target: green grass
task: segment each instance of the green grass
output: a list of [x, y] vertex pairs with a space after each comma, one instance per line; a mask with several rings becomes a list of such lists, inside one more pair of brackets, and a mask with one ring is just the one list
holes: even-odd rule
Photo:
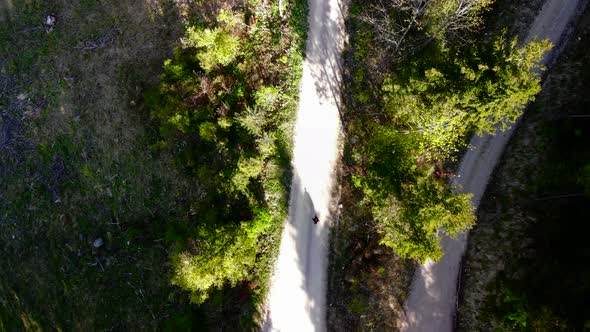
[[[3, 58], [2, 73], [11, 79], [11, 90], [2, 100], [3, 105], [11, 105], [11, 100], [24, 95], [22, 102], [10, 108], [10, 121], [4, 121], [0, 126], [12, 126], [13, 138], [8, 150], [2, 151], [1, 166], [6, 175], [1, 183], [0, 266], [0, 306], [2, 329], [12, 330], [57, 329], [79, 329], [90, 330], [135, 328], [153, 330], [165, 325], [167, 320], [183, 311], [183, 300], [169, 284], [167, 263], [169, 247], [161, 240], [168, 224], [182, 217], [182, 200], [191, 197], [190, 182], [173, 170], [171, 155], [152, 155], [145, 143], [150, 140], [149, 119], [130, 103], [140, 92], [141, 86], [157, 80], [162, 60], [169, 55], [178, 27], [171, 12], [161, 16], [139, 3], [133, 5], [91, 2], [79, 4], [63, 1], [16, 3], [0, 23], [0, 50]], [[107, 46], [86, 52], [77, 47], [87, 40], [98, 37], [115, 22], [123, 22], [119, 31]], [[143, 72], [128, 80], [122, 89], [118, 82], [131, 67], [142, 68]], [[42, 25], [47, 14], [59, 17], [53, 31], [47, 33]], [[92, 241], [101, 237], [106, 244], [97, 250], [92, 247]]]
[[[248, 282], [214, 291], [209, 302], [199, 307], [189, 303], [187, 293], [171, 285], [170, 254], [186, 244], [192, 220], [191, 206], [199, 194], [195, 178], [178, 165], [176, 151], [158, 148], [161, 137], [158, 128], [143, 105], [143, 91], [158, 84], [164, 59], [171, 57], [182, 31], [183, 11], [169, 1], [154, 6], [145, 1], [126, 3], [86, 0], [78, 2], [53, 0], [47, 1], [14, 2], [11, 8], [0, 7], [0, 83], [9, 82], [10, 90], [0, 97], [0, 108], [9, 106], [12, 113], [0, 120], [0, 129], [11, 128], [11, 138], [0, 152], [0, 274], [0, 330], [179, 330], [229, 328], [253, 328], [260, 323], [259, 313], [274, 260], [278, 253], [278, 242], [287, 210], [290, 181], [291, 133], [296, 107], [292, 104], [277, 143], [277, 158], [265, 174], [264, 189], [274, 197], [273, 226], [261, 241], [261, 251], [255, 273], [257, 286], [253, 292]], [[307, 25], [307, 2], [298, 0], [291, 3], [293, 15], [288, 23], [295, 37], [289, 60], [289, 96], [296, 100]], [[59, 18], [53, 30], [48, 34], [41, 24], [49, 13]], [[99, 237], [105, 245], [97, 249], [91, 245]]]

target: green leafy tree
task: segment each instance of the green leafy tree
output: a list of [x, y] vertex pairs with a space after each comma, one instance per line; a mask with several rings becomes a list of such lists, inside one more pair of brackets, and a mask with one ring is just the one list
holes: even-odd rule
[[224, 226], [224, 227], [204, 225], [199, 228], [197, 240], [193, 241], [190, 250], [179, 252], [173, 256], [172, 263], [174, 273], [172, 283], [187, 290], [191, 291], [191, 301], [198, 304], [202, 303], [207, 299], [212, 288], [220, 288], [227, 284], [234, 286], [239, 282], [249, 278], [256, 263], [258, 250], [258, 237], [271, 226], [272, 218], [268, 211], [258, 208], [252, 221]]
[[357, 175], [353, 179], [355, 185], [364, 191], [366, 199], [371, 206], [373, 216], [380, 226], [382, 236], [381, 243], [390, 247], [401, 257], [424, 261], [428, 258], [438, 260], [442, 255], [440, 240], [443, 234], [453, 236], [472, 227], [474, 223], [473, 207], [469, 195], [453, 193], [443, 182], [432, 177], [432, 169], [425, 169], [416, 165], [412, 157], [416, 144], [411, 137], [398, 133], [395, 129], [376, 126], [370, 130], [372, 136], [368, 141], [364, 152], [366, 173], [361, 176]]
[[244, 111], [237, 115], [236, 118], [237, 122], [241, 124], [249, 133], [256, 137], [261, 137], [264, 132], [263, 130], [266, 125], [268, 121], [266, 114], [262, 108], [256, 107], [249, 107]]
[[275, 125], [279, 121], [283, 120], [281, 112], [286, 103], [284, 99], [282, 91], [278, 87], [272, 86], [262, 86], [254, 95], [254, 106], [246, 108], [246, 110], [236, 115], [236, 120], [251, 134], [258, 138], [260, 138], [270, 131], [271, 127]]
[[[472, 213], [474, 209], [470, 200], [471, 195], [463, 194], [455, 194], [442, 183], [429, 176], [424, 176], [415, 180], [417, 181], [404, 184], [401, 199], [397, 199], [392, 195], [380, 205], [376, 205], [373, 209], [373, 215], [381, 224], [383, 236], [381, 243], [391, 247], [402, 258], [412, 258], [424, 262], [429, 258], [436, 261], [442, 257], [443, 253], [440, 244], [442, 234], [454, 237], [459, 233], [467, 230], [473, 226], [475, 218]], [[395, 213], [391, 213], [393, 208]]]
[[503, 36], [499, 36], [490, 44], [457, 50], [443, 49], [439, 55], [424, 57], [402, 69], [401, 73], [394, 78], [387, 79], [382, 86], [386, 110], [403, 130], [419, 134], [421, 149], [432, 156], [442, 158], [455, 149], [462, 138], [470, 131], [493, 133], [498, 127], [504, 129], [521, 115], [522, 109], [540, 90], [540, 79], [534, 70], [545, 53], [551, 46], [548, 41], [533, 41], [519, 48], [515, 39], [508, 43]]
[[232, 182], [235, 190], [243, 192], [247, 192], [247, 187], [251, 180], [258, 177], [262, 171], [263, 167], [263, 162], [261, 159], [252, 157], [246, 158], [242, 156], [238, 161], [237, 168], [232, 177]]
[[240, 47], [240, 42], [238, 37], [233, 35], [222, 28], [208, 29], [210, 28], [201, 29], [193, 27], [189, 27], [187, 31], [187, 36], [182, 40], [183, 48], [195, 47], [199, 50], [196, 55], [202, 68], [208, 73], [218, 66], [227, 66], [234, 60], [239, 53]]

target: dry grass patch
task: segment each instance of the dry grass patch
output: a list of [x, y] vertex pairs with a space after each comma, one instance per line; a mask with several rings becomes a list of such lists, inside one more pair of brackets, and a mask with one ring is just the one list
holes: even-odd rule
[[[85, 0], [77, 2], [57, 1], [14, 2], [3, 10], [3, 20], [0, 24], [0, 62], [2, 81], [7, 83], [0, 100], [3, 106], [0, 127], [5, 134], [1, 161], [2, 179], [0, 186], [0, 294], [0, 329], [35, 330], [35, 326], [78, 330], [129, 329], [155, 330], [165, 326], [167, 321], [182, 314], [183, 296], [175, 297], [173, 288], [169, 286], [168, 249], [162, 238], [169, 223], [185, 218], [177, 212], [185, 209], [195, 190], [194, 186], [186, 177], [175, 170], [172, 155], [152, 153], [148, 145], [155, 143], [153, 129], [140, 101], [143, 88], [157, 84], [163, 60], [170, 56], [181, 29], [177, 7], [172, 2], [106, 1]], [[46, 20], [49, 15], [56, 18], [50, 32]], [[99, 238], [105, 243], [97, 249], [92, 243]]]

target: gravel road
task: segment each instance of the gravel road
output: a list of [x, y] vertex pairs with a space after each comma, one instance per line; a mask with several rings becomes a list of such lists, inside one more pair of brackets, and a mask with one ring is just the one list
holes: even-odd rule
[[[329, 244], [330, 207], [335, 168], [338, 156], [341, 127], [338, 107], [340, 99], [340, 67], [344, 36], [343, 2], [339, 0], [310, 0], [309, 27], [302, 81], [300, 89], [300, 101], [295, 128], [293, 162], [294, 172], [288, 218], [282, 236], [279, 255], [271, 285], [263, 331], [326, 331], [326, 298], [327, 256]], [[314, 225], [312, 218], [317, 214], [320, 222]]]

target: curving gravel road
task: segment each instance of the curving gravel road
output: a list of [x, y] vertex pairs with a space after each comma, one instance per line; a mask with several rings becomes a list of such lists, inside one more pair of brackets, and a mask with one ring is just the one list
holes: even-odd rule
[[[460, 270], [460, 262], [465, 250], [467, 235], [463, 234], [456, 239], [444, 238], [443, 246], [445, 254], [439, 262], [435, 263], [428, 261], [416, 271], [409, 296], [405, 305], [405, 320], [399, 324], [402, 331], [453, 331], [457, 297], [457, 281]], [[473, 194], [473, 203], [477, 207], [486, 188], [489, 178], [497, 163], [513, 131], [511, 129], [494, 135], [474, 136], [470, 142], [471, 149], [465, 154], [461, 162], [455, 184], [460, 186], [462, 192], [468, 192]], [[548, 39], [555, 45], [559, 45], [568, 27], [587, 2], [586, 0], [547, 0], [529, 30], [526, 40], [528, 41], [536, 37], [540, 39]], [[543, 65], [549, 65], [549, 59], [555, 58], [561, 47], [555, 47], [546, 57], [543, 61]]]
[[[332, 195], [333, 175], [339, 153], [339, 139], [341, 131], [338, 107], [340, 98], [340, 60], [343, 47], [344, 31], [343, 2], [339, 0], [309, 0], [310, 11], [308, 17], [309, 27], [300, 93], [300, 101], [295, 128], [293, 161], [294, 175], [292, 183], [289, 213], [282, 236], [279, 255], [272, 280], [268, 300], [268, 306], [263, 327], [263, 331], [326, 331], [326, 284], [329, 225], [331, 218], [329, 210]], [[312, 219], [316, 213], [321, 221], [314, 225]]]

